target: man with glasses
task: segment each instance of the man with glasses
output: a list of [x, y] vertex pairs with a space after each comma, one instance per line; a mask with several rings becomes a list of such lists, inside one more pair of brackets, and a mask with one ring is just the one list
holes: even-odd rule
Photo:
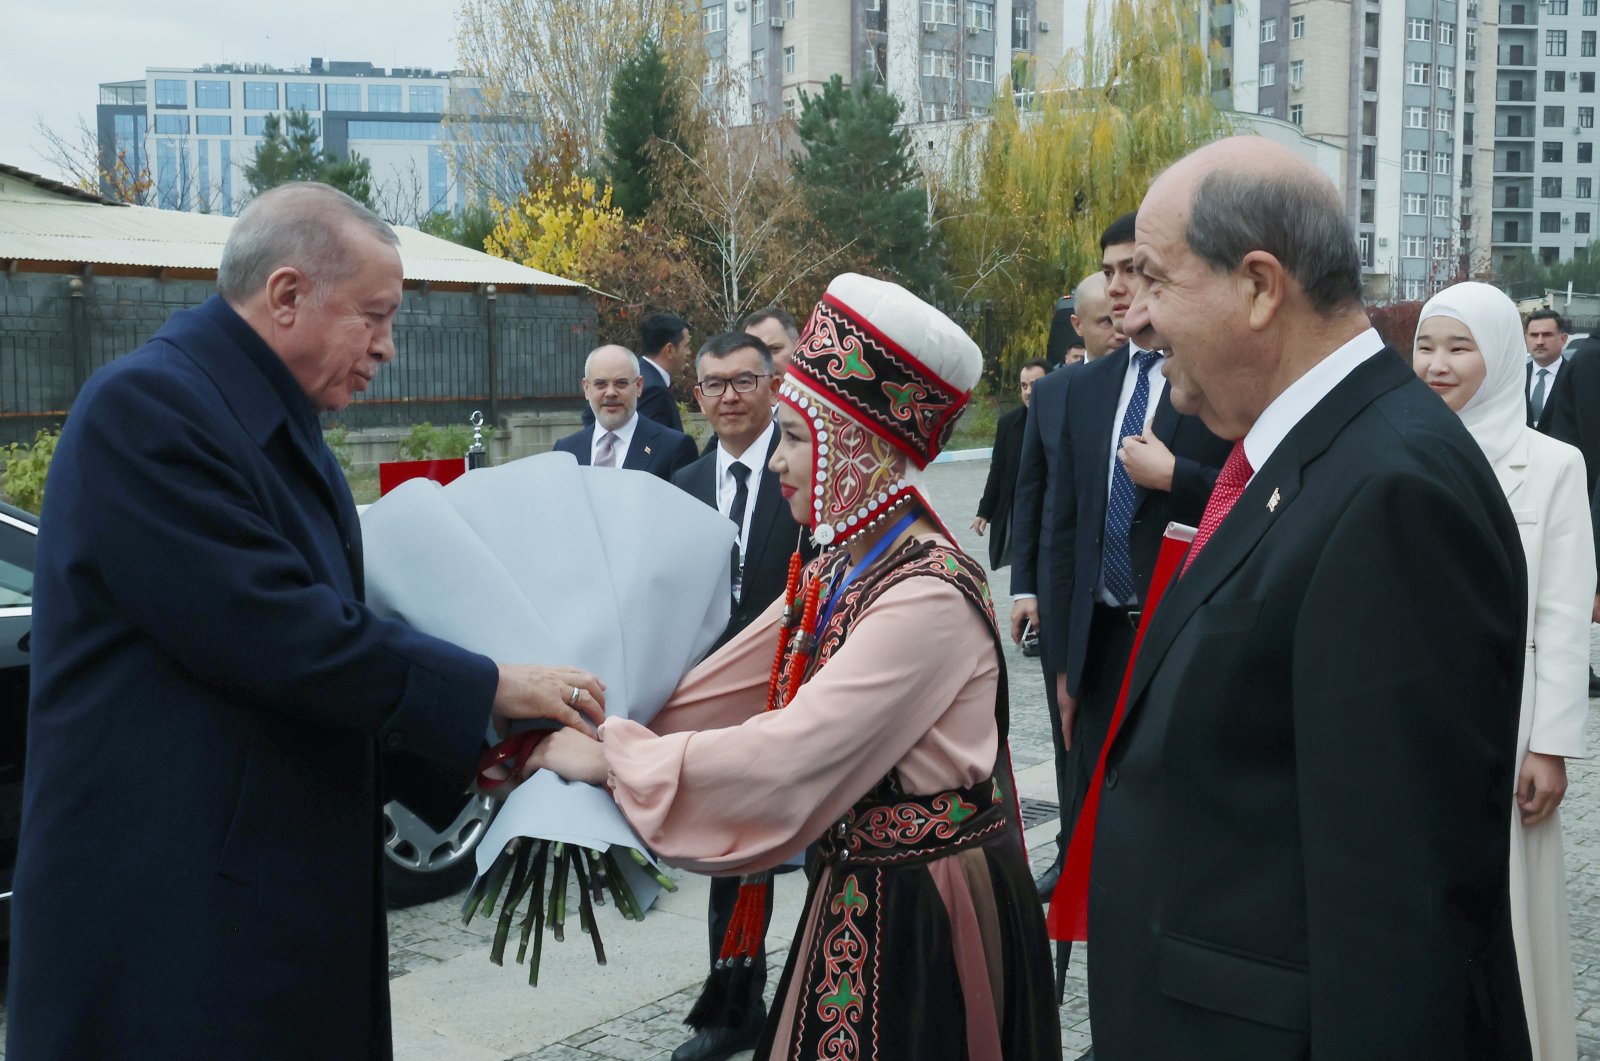
[[[697, 353], [695, 394], [700, 408], [715, 432], [715, 445], [672, 478], [677, 486], [728, 516], [740, 529], [730, 562], [733, 570], [733, 611], [719, 645], [745, 628], [784, 592], [789, 559], [802, 532], [781, 495], [777, 476], [766, 467], [778, 438], [771, 414], [775, 403], [774, 361], [769, 342], [747, 332], [728, 331], [709, 338]], [[716, 1061], [755, 1046], [764, 1021], [765, 952], [758, 954], [745, 996], [727, 999], [711, 982], [691, 1019], [697, 1033], [673, 1053], [674, 1061]], [[718, 958], [738, 894], [739, 877], [712, 878], [708, 918], [713, 963]], [[767, 915], [770, 919], [772, 888], [767, 889]]]
[[638, 358], [624, 347], [609, 344], [592, 351], [586, 359], [582, 389], [595, 422], [555, 442], [554, 449], [573, 454], [581, 465], [622, 468], [645, 471], [667, 480], [697, 456], [692, 437], [639, 416], [637, 407], [643, 388]]

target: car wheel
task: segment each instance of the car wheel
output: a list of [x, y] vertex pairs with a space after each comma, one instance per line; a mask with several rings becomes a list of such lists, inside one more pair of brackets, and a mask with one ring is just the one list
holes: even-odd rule
[[468, 795], [457, 816], [441, 829], [432, 825], [397, 799], [385, 804], [383, 812], [385, 882], [389, 907], [404, 907], [437, 900], [459, 892], [476, 877], [475, 852], [499, 804], [485, 795]]

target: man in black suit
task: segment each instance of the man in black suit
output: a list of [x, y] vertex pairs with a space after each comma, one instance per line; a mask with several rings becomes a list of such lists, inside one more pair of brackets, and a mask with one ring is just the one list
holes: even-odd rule
[[[730, 517], [740, 528], [733, 558], [733, 611], [718, 646], [742, 630], [784, 593], [790, 559], [801, 542], [801, 528], [794, 522], [776, 476], [766, 465], [778, 441], [773, 418], [775, 364], [768, 344], [750, 333], [730, 331], [713, 336], [701, 348], [696, 359], [696, 398], [715, 434], [716, 446], [673, 476], [674, 484]], [[716, 1061], [755, 1046], [766, 1015], [763, 994], [766, 978], [765, 949], [758, 954], [742, 998], [726, 1000], [717, 1013], [695, 1022], [699, 1031], [673, 1053], [674, 1061]], [[712, 878], [708, 916], [712, 961], [717, 959], [736, 901], [740, 882], [738, 877]], [[767, 918], [771, 915], [772, 888], [767, 889]]]
[[1011, 513], [1019, 460], [1033, 385], [1048, 373], [1049, 365], [1045, 360], [1036, 358], [1025, 363], [1020, 370], [1019, 378], [1022, 406], [1003, 415], [998, 421], [986, 484], [970, 529], [982, 536], [989, 530], [990, 570], [998, 570], [1009, 565], [1011, 550]]
[[[1057, 478], [1053, 468], [1059, 458], [1067, 387], [1075, 365], [1068, 363], [1037, 382], [1032, 393], [1025, 425], [1012, 508], [1011, 634], [1015, 643], [1024, 644], [1029, 626], [1038, 645], [1055, 750], [1054, 759], [1060, 805], [1066, 807], [1073, 801], [1072, 766], [1062, 735], [1056, 695], [1056, 676], [1062, 668], [1062, 653], [1056, 643], [1039, 635], [1067, 611], [1040, 591], [1050, 589], [1053, 557], [1057, 555], [1053, 536]], [[1085, 345], [1086, 361], [1098, 359], [1127, 341], [1117, 329], [1103, 274], [1097, 271], [1082, 279], [1071, 297], [1076, 310], [1071, 317], [1071, 327]], [[1064, 816], [1057, 837], [1057, 859], [1036, 881], [1041, 901], [1048, 901], [1059, 878], [1069, 836]]]
[[1530, 357], [1526, 367], [1525, 396], [1527, 407], [1527, 426], [1538, 429], [1550, 404], [1551, 391], [1565, 363], [1563, 353], [1568, 337], [1567, 328], [1560, 314], [1550, 309], [1541, 309], [1531, 313], [1525, 325], [1525, 343]]
[[1170, 351], [1167, 374], [1174, 404], [1233, 444], [1182, 572], [1158, 605], [1133, 668], [1124, 717], [1109, 746], [1089, 882], [1089, 989], [1098, 1061], [1217, 1061], [1328, 1058], [1518, 1061], [1530, 1055], [1508, 912], [1509, 827], [1523, 652], [1526, 570], [1515, 522], [1484, 456], [1462, 424], [1370, 327], [1361, 305], [1361, 265], [1342, 199], [1327, 178], [1288, 149], [1254, 136], [1211, 143], [1173, 166], [1154, 182], [1138, 213], [1135, 266], [1141, 278], [1126, 326]]
[[643, 386], [639, 361], [628, 349], [610, 344], [593, 350], [586, 360], [582, 388], [595, 422], [555, 442], [554, 449], [573, 454], [580, 464], [647, 471], [669, 481], [675, 472], [696, 459], [694, 440], [683, 432], [664, 427], [639, 415], [637, 408]]
[[[1056, 555], [1050, 591], [1060, 619], [1044, 632], [1059, 654], [1056, 694], [1067, 751], [1070, 787], [1061, 809], [1063, 832], [1069, 839], [1108, 729], [1164, 530], [1169, 522], [1196, 524], [1229, 447], [1194, 417], [1180, 415], [1173, 405], [1164, 374], [1164, 358], [1149, 335], [1135, 335], [1124, 346], [1074, 372], [1065, 396], [1065, 425], [1058, 458], [1053, 538]], [[1135, 214], [1118, 218], [1102, 235], [1102, 269], [1114, 319], [1121, 328], [1132, 294]]]

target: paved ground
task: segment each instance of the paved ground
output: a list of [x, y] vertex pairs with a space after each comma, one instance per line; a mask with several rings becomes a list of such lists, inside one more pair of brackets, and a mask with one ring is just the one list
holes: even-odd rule
[[[586, 938], [574, 931], [563, 944], [546, 943], [540, 987], [528, 988], [523, 966], [494, 967], [487, 959], [491, 923], [462, 927], [456, 899], [390, 914], [391, 975], [397, 1056], [403, 1061], [495, 1061], [531, 1059], [664, 1061], [687, 1034], [680, 1021], [692, 1002], [705, 969], [705, 882], [680, 874], [681, 892], [663, 898], [642, 924], [622, 923], [608, 906], [599, 915], [610, 964], [599, 968]], [[1581, 1058], [1600, 1061], [1600, 760], [1573, 764], [1564, 812]], [[1012, 752], [1023, 796], [1054, 800], [1052, 750], [1038, 666], [1008, 646], [1013, 717]], [[973, 556], [987, 556], [982, 542], [965, 529], [981, 491], [986, 461], [935, 465], [928, 477], [933, 497]], [[1061, 1020], [1066, 1058], [1075, 1058], [1090, 1044], [1081, 948], [1074, 953]], [[793, 878], [779, 882], [770, 944], [774, 983], [798, 916], [802, 885]], [[1053, 820], [1028, 830], [1029, 851], [1037, 869], [1054, 858]], [[1591, 710], [1589, 746], [1600, 751], [1600, 711]], [[1002, 613], [1007, 610], [1008, 579], [1003, 572], [993, 584]]]

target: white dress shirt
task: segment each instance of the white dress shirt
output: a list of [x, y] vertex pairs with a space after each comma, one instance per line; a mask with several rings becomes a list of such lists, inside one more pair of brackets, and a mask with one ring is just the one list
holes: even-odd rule
[[1543, 413], [1548, 407], [1548, 402], [1557, 373], [1565, 366], [1565, 358], [1558, 356], [1549, 365], [1541, 366], [1530, 356], [1528, 360], [1531, 370], [1527, 374], [1527, 380], [1524, 398], [1531, 403], [1534, 392], [1538, 385], [1541, 370], [1546, 371], [1544, 393], [1544, 403], [1535, 418], [1535, 423], [1542, 417]]
[[[1130, 342], [1128, 363], [1113, 421], [1110, 459], [1107, 466], [1107, 495], [1109, 499], [1118, 459], [1118, 455], [1123, 437], [1122, 424], [1133, 395], [1139, 373], [1138, 355], [1145, 352]], [[1164, 353], [1149, 369], [1149, 395], [1141, 433], [1149, 428], [1166, 386], [1164, 371], [1166, 358]]]
[[738, 533], [738, 543], [741, 561], [746, 554], [749, 535], [767, 453], [776, 426], [770, 423], [757, 439], [751, 443], [739, 457], [733, 457], [719, 441], [716, 460], [717, 505], [720, 513], [731, 518], [738, 483], [728, 469], [734, 464], [741, 464], [750, 469], [746, 480], [749, 492], [742, 523]]
[[1314, 366], [1282, 392], [1260, 415], [1243, 440], [1245, 455], [1254, 473], [1260, 470], [1290, 431], [1356, 368], [1384, 349], [1384, 342], [1376, 330], [1369, 328], [1350, 340]]
[[[612, 432], [617, 438], [615, 445], [615, 468], [622, 468], [638, 423], [639, 416], [636, 411], [627, 421]], [[591, 466], [596, 464], [602, 442], [606, 431], [597, 421], [594, 425], [594, 432], [591, 444]]]

